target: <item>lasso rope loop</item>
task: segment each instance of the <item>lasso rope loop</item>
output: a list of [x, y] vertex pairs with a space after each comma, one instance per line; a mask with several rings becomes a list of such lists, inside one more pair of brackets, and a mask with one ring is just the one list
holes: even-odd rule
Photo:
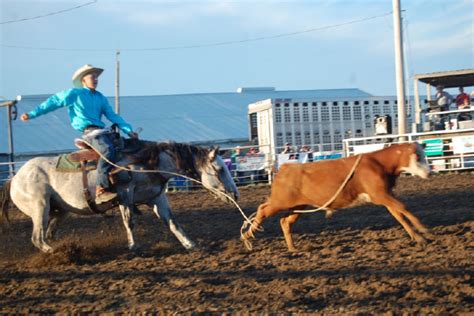
[[264, 230], [262, 226], [255, 223], [255, 218], [257, 214], [257, 212], [253, 212], [249, 217], [249, 218], [252, 222], [250, 223], [246, 221], [244, 221], [241, 227], [240, 233], [241, 235], [241, 239], [248, 250], [250, 251], [254, 248], [251, 242], [245, 235], [247, 233], [249, 238], [250, 237], [255, 239], [254, 231], [258, 231], [262, 232]]
[[327, 206], [331, 204], [337, 197], [350, 179], [354, 173], [363, 155], [361, 154], [360, 154], [355, 162], [352, 167], [350, 171], [344, 181], [336, 192], [332, 197], [331, 199], [327, 201], [324, 205], [316, 209], [308, 210], [296, 210], [292, 212], [294, 213], [312, 213], [323, 210], [327, 210]]
[[197, 183], [201, 185], [206, 189], [218, 195], [222, 195], [228, 198], [238, 209], [241, 213], [245, 220], [249, 225], [253, 225], [251, 221], [245, 214], [241, 208], [235, 200], [229, 195], [214, 188], [206, 188], [202, 182], [182, 174], [177, 173], [169, 171], [166, 171], [158, 169], [149, 170], [145, 169], [133, 169], [121, 166], [118, 165], [111, 161], [84, 139], [81, 139], [81, 141], [91, 148], [103, 159], [108, 163], [113, 166], [119, 169], [126, 171], [140, 173], [163, 173], [172, 175], [182, 177], [191, 181]]

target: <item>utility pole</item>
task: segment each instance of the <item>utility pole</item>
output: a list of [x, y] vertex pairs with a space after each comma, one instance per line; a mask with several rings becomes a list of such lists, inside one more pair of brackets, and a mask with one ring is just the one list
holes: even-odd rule
[[116, 71], [115, 90], [115, 112], [118, 114], [120, 114], [120, 99], [119, 93], [120, 73], [120, 63], [119, 58], [120, 52], [118, 49], [116, 52]]
[[392, 0], [393, 4], [394, 37], [395, 51], [396, 77], [397, 96], [398, 114], [398, 134], [406, 134], [406, 114], [404, 78], [404, 67], [402, 39], [401, 24], [401, 17], [400, 0]]

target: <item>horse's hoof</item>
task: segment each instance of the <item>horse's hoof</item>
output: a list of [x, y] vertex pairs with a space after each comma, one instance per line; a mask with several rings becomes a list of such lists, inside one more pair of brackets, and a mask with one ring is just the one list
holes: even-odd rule
[[50, 254], [54, 252], [54, 249], [52, 247], [48, 246], [43, 246], [41, 250], [42, 250], [42, 252]]
[[183, 245], [187, 251], [191, 251], [198, 250], [199, 247], [194, 243], [190, 243], [192, 244]]
[[200, 246], [195, 245], [189, 248], [187, 248], [185, 249], [189, 252], [195, 252], [203, 250], [204, 250], [206, 249]]

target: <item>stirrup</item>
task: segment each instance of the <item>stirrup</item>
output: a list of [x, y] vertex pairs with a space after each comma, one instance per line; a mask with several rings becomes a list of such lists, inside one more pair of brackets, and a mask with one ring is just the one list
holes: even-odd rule
[[95, 200], [96, 204], [99, 204], [110, 201], [117, 197], [117, 194], [112, 192], [104, 191], [103, 192], [96, 194]]

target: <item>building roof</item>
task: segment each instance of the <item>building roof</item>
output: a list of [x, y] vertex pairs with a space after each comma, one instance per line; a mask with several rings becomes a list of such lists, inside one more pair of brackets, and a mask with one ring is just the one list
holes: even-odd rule
[[425, 74], [419, 74], [414, 76], [414, 79], [433, 86], [441, 85], [445, 88], [461, 87], [472, 86], [474, 85], [474, 69], [464, 69], [460, 70], [437, 72]]
[[[140, 134], [141, 138], [151, 140], [171, 140], [179, 142], [189, 142], [202, 143], [229, 140], [248, 139], [248, 105], [257, 101], [272, 98], [324, 99], [345, 97], [349, 98], [358, 97], [370, 97], [371, 95], [358, 89], [297, 90], [278, 91], [273, 88], [239, 88], [240, 92], [145, 96], [129, 96], [120, 98], [121, 116], [135, 128], [141, 127], [144, 131]], [[73, 139], [81, 136], [70, 125], [66, 109], [60, 109], [27, 122], [23, 122], [19, 120], [13, 121], [14, 152], [18, 154], [52, 152], [70, 150], [74, 148]], [[9, 153], [7, 131], [7, 121], [6, 108], [0, 108], [0, 136], [0, 153]], [[50, 95], [25, 96], [17, 105], [20, 113], [29, 111], [46, 99]], [[113, 97], [108, 99], [113, 107], [114, 101]]]

